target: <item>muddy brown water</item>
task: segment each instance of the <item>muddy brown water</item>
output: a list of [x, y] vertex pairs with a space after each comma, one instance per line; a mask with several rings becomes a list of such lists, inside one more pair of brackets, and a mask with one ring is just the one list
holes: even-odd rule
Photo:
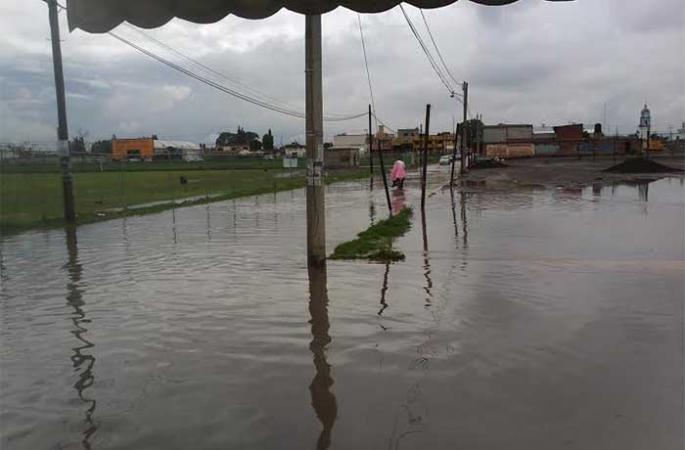
[[[509, 193], [440, 191], [428, 199], [425, 240], [417, 210], [412, 231], [396, 242], [408, 259], [393, 265], [330, 261], [326, 271], [306, 272], [303, 191], [285, 192], [82, 226], [74, 234], [59, 230], [27, 233], [2, 240], [1, 287], [0, 447], [4, 449], [387, 449], [683, 449], [683, 330], [685, 195], [682, 178], [667, 178], [646, 185], [597, 187], [580, 190], [519, 190]], [[329, 249], [385, 215], [387, 208], [382, 190], [369, 191], [367, 181], [330, 186], [327, 199]], [[393, 207], [418, 203], [418, 194], [411, 184], [403, 196], [392, 196]]]

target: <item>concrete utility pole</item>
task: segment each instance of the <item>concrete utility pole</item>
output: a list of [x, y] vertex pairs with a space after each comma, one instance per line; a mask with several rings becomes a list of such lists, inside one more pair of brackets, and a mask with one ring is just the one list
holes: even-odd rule
[[73, 189], [73, 177], [71, 173], [71, 167], [67, 121], [64, 81], [58, 16], [58, 6], [56, 0], [45, 0], [48, 5], [49, 11], [49, 19], [51, 31], [52, 50], [55, 82], [58, 117], [58, 126], [57, 130], [58, 144], [57, 148], [60, 159], [60, 164], [62, 176], [63, 197], [64, 203], [64, 216], [67, 223], [73, 223], [76, 217], [75, 212]]
[[466, 149], [465, 144], [467, 133], [466, 127], [468, 111], [468, 83], [464, 81], [462, 85], [463, 93], [463, 119], [461, 148], [460, 163], [460, 173], [463, 174], [466, 172], [465, 161], [465, 155]]
[[325, 229], [325, 202], [323, 126], [322, 59], [321, 15], [306, 15], [305, 29], [306, 115], [307, 189], [306, 194], [307, 234], [307, 245], [308, 267], [324, 265], [326, 260]]

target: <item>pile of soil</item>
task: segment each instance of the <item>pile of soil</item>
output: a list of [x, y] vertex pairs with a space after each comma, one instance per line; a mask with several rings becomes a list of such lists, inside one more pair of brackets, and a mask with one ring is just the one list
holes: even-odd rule
[[628, 159], [623, 162], [602, 171], [604, 172], [615, 173], [673, 173], [682, 172], [684, 170], [667, 166], [650, 159], [640, 157]]
[[482, 169], [508, 167], [507, 165], [501, 162], [494, 159], [483, 159], [481, 160], [477, 160], [472, 163], [468, 168], [474, 170]]

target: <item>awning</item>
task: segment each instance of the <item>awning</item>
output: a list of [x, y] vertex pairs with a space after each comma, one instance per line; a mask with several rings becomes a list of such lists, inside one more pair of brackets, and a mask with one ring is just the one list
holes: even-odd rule
[[[397, 0], [67, 0], [68, 10], [68, 19], [70, 30], [77, 28], [94, 33], [103, 33], [109, 31], [125, 21], [142, 28], [155, 28], [163, 25], [175, 17], [197, 23], [215, 23], [230, 14], [250, 19], [257, 19], [270, 16], [284, 8], [302, 14], [323, 14], [341, 6], [360, 13], [378, 13], [392, 8], [401, 3]], [[406, 2], [420, 8], [438, 8], [455, 2], [458, 0], [410, 0]], [[498, 6], [513, 3], [519, 0], [469, 0], [483, 5]], [[549, 1], [571, 1], [569, 0], [545, 0]]]

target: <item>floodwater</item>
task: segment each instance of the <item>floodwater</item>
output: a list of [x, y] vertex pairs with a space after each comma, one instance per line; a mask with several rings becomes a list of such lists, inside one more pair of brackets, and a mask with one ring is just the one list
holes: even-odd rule
[[[428, 199], [423, 233], [421, 216], [416, 208], [413, 231], [396, 241], [407, 261], [390, 265], [338, 261], [308, 275], [305, 261], [305, 205], [303, 191], [285, 192], [82, 226], [74, 234], [63, 230], [41, 231], [5, 238], [1, 248], [2, 311], [0, 385], [1, 449], [674, 449], [683, 449], [683, 334], [685, 191], [682, 179], [668, 178], [645, 185], [588, 188], [582, 191], [520, 190], [505, 194], [472, 188], [462, 192], [439, 191]], [[365, 181], [329, 186], [327, 199], [329, 249], [387, 214], [385, 198], [378, 186], [371, 193]], [[392, 196], [393, 207], [420, 203], [412, 185], [403, 196]]]

